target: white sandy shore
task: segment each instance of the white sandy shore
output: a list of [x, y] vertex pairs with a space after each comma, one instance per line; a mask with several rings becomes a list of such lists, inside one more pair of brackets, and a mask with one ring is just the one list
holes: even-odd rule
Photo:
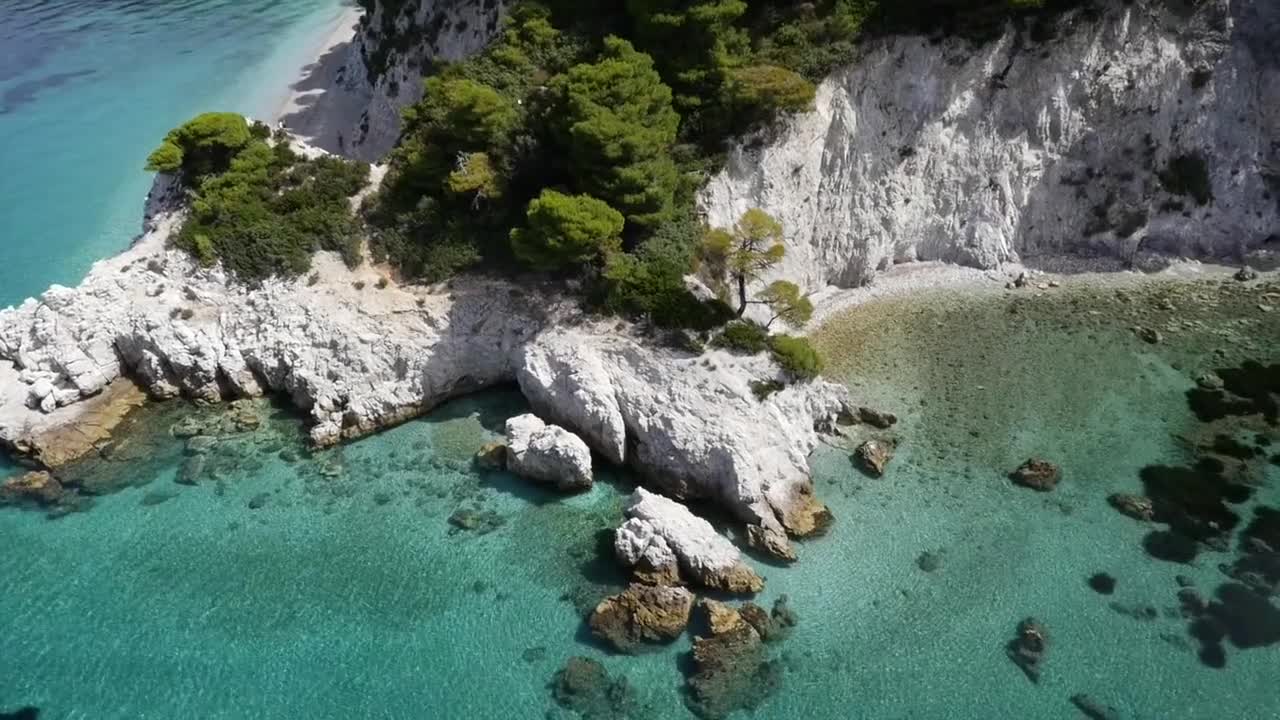
[[352, 42], [356, 35], [363, 10], [355, 5], [345, 9], [329, 34], [317, 47], [312, 60], [299, 71], [270, 119], [272, 123], [283, 122], [289, 130], [309, 144], [331, 153], [342, 154], [348, 134], [359, 122], [369, 100], [363, 78], [356, 75], [364, 73], [363, 63], [356, 63]]

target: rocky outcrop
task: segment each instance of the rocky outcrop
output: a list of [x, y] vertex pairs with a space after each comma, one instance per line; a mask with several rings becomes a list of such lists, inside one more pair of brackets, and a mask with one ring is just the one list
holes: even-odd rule
[[423, 93], [422, 76], [431, 65], [462, 60], [481, 51], [500, 31], [502, 18], [509, 3], [505, 0], [412, 0], [394, 3], [378, 0], [372, 12], [362, 16], [355, 39], [345, 48], [341, 75], [336, 79], [337, 91], [356, 97], [364, 108], [354, 126], [345, 130], [343, 153], [367, 161], [379, 161], [399, 140], [402, 110], [420, 99]]
[[590, 450], [580, 438], [562, 427], [547, 424], [533, 414], [527, 414], [508, 419], [506, 423], [507, 453], [506, 468], [515, 474], [544, 483], [550, 484], [563, 491], [578, 491], [590, 488], [593, 481]]
[[368, 265], [349, 270], [335, 254], [318, 253], [309, 276], [289, 280], [271, 279], [252, 289], [164, 245], [183, 215], [171, 206], [154, 209], [145, 234], [126, 253], [97, 263], [79, 287], [52, 287], [44, 295], [0, 312], [0, 443], [53, 466], [95, 449], [106, 431], [63, 447], [60, 443], [99, 414], [116, 407], [128, 376], [150, 395], [212, 401], [274, 393], [289, 399], [310, 418], [310, 438], [319, 446], [362, 436], [419, 415], [455, 396], [517, 380], [537, 413], [580, 435], [593, 450], [634, 467], [655, 486], [680, 497], [708, 499], [722, 505], [781, 555], [791, 552], [787, 536], [809, 534], [829, 521], [829, 512], [814, 496], [806, 458], [819, 441], [817, 427], [830, 427], [846, 408], [846, 390], [823, 380], [792, 385], [759, 402], [751, 392], [751, 381], [779, 372], [767, 357], [740, 358], [716, 351], [701, 357], [656, 348], [615, 321], [601, 323], [582, 318], [575, 302], [532, 286], [479, 278], [457, 278], [446, 288], [396, 285]]
[[587, 623], [595, 636], [607, 642], [621, 652], [634, 653], [645, 645], [670, 642], [683, 633], [688, 624], [694, 603], [694, 595], [684, 588], [633, 584], [622, 593], [606, 598], [598, 604]]
[[744, 562], [738, 549], [728, 540], [719, 534], [709, 522], [693, 514], [684, 505], [638, 487], [624, 510], [629, 519], [615, 532], [615, 551], [620, 561], [627, 566], [660, 564], [668, 568], [672, 557], [678, 565], [680, 576], [687, 581], [704, 587], [737, 593], [753, 593], [763, 589], [763, 580]]
[[748, 207], [760, 207], [780, 219], [788, 232], [786, 259], [760, 281], [786, 278], [810, 288], [860, 285], [894, 262], [935, 259], [988, 268], [1007, 261], [1060, 253], [1115, 256], [1126, 260], [1148, 250], [1191, 256], [1238, 257], [1275, 238], [1280, 222], [1280, 147], [1271, 141], [1280, 129], [1280, 51], [1273, 40], [1280, 31], [1280, 4], [1264, 0], [1208, 0], [1196, 3], [1106, 0], [1097, 12], [1069, 12], [1053, 23], [1051, 36], [1011, 26], [997, 40], [977, 47], [967, 41], [893, 35], [866, 43], [852, 64], [829, 77], [818, 89], [815, 111], [795, 117], [772, 137], [749, 141], [732, 152], [727, 167], [705, 189], [701, 200], [710, 222], [727, 227]]
[[782, 665], [777, 661], [768, 659], [764, 650], [763, 640], [756, 629], [737, 609], [717, 601], [703, 599], [699, 606], [706, 617], [708, 633], [693, 640], [693, 672], [687, 679], [687, 705], [698, 717], [710, 719], [724, 718], [738, 710], [754, 710], [781, 685]]

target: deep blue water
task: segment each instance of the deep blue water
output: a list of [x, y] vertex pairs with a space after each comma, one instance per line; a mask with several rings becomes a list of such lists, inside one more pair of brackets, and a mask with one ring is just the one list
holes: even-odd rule
[[196, 1], [0, 0], [0, 254], [0, 308], [41, 292], [51, 283], [75, 284], [94, 261], [122, 250], [140, 229], [140, 209], [151, 179], [142, 169], [146, 155], [169, 128], [202, 111], [234, 110], [260, 117], [271, 115], [319, 36], [322, 40], [340, 12], [340, 0], [202, 0]]

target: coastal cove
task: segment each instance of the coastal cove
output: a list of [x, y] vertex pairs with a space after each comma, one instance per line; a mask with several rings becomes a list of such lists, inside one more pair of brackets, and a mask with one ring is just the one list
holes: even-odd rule
[[[884, 478], [868, 478], [853, 467], [848, 447], [820, 449], [812, 459], [818, 492], [838, 518], [828, 534], [800, 545], [800, 561], [787, 569], [751, 560], [766, 581], [762, 605], [786, 593], [800, 624], [776, 652], [783, 665], [781, 688], [756, 711], [759, 717], [982, 717], [994, 706], [1019, 715], [1078, 718], [1068, 698], [1084, 692], [1132, 717], [1266, 716], [1277, 646], [1229, 651], [1225, 670], [1204, 667], [1177, 606], [1178, 574], [1210, 596], [1231, 553], [1205, 553], [1190, 566], [1151, 559], [1141, 548], [1145, 527], [1107, 506], [1107, 494], [1134, 491], [1141, 467], [1186, 458], [1176, 438], [1195, 429], [1185, 398], [1193, 368], [1280, 359], [1250, 344], [1278, 332], [1274, 313], [1245, 313], [1249, 301], [1275, 284], [1243, 286], [1233, 281], [1071, 285], [1050, 291], [960, 290], [873, 301], [831, 320], [815, 337], [838, 362], [832, 372], [899, 415], [899, 451]], [[0, 600], [16, 653], [5, 655], [6, 694], [42, 706], [51, 717], [198, 714], [203, 717], [339, 717], [368, 710], [371, 696], [386, 717], [417, 717], [427, 711], [474, 716], [560, 717], [545, 685], [568, 656], [587, 654], [630, 682], [638, 710], [628, 717], [684, 718], [679, 660], [689, 643], [634, 657], [608, 654], [584, 633], [583, 613], [625, 581], [608, 546], [634, 477], [606, 472], [587, 494], [563, 498], [501, 472], [476, 472], [471, 457], [527, 404], [515, 391], [495, 391], [460, 400], [391, 431], [326, 451], [307, 450], [297, 415], [265, 403], [255, 406], [260, 428], [227, 436], [208, 454], [207, 473], [195, 487], [176, 483], [192, 456], [171, 426], [227, 413], [170, 401], [137, 412], [114, 453], [65, 471], [107, 491], [86, 511], [50, 521], [31, 511], [0, 511], [5, 534], [28, 552], [7, 554], [3, 573], [31, 590]], [[1030, 613], [1048, 624], [1054, 643], [1040, 684], [1031, 684], [1003, 654], [1015, 621]], [[1045, 453], [1062, 463], [1064, 480], [1051, 496], [1014, 487], [1003, 474], [1028, 453]], [[1219, 298], [1182, 324], [1158, 319], [1167, 300], [1186, 307], [1192, 297]], [[49, 681], [75, 666], [95, 691], [68, 699]], [[1240, 510], [1280, 503], [1273, 464], [1256, 499]], [[1168, 334], [1160, 346], [1147, 346], [1127, 326], [1146, 321]], [[1100, 571], [1118, 579], [1114, 595], [1101, 596], [1085, 582]], [[461, 509], [488, 518], [466, 529], [450, 519]], [[938, 361], [904, 375], [904, 359], [924, 356]], [[983, 317], [983, 323], [955, 324], [956, 316]], [[840, 355], [850, 341], [863, 351]]]
[[[311, 0], [90, 8], [61, 0], [0, 16], [0, 40], [23, 38], [15, 59], [0, 51], [0, 132], [0, 159], [41, 166], [30, 187], [0, 184], [0, 227], [31, 242], [1, 241], [0, 400], [0, 720], [167, 718], [527, 718], [531, 720], [976, 719], [1007, 717], [1113, 720], [1280, 718], [1280, 174], [1280, 148], [1269, 137], [1280, 118], [1279, 8], [1254, 0], [975, 0], [908, 3], [626, 2], [584, 9], [558, 0]], [[52, 213], [35, 194], [63, 178], [75, 201]], [[134, 52], [119, 78], [143, 89], [112, 91], [107, 59]], [[69, 130], [80, 107], [105, 141]]]

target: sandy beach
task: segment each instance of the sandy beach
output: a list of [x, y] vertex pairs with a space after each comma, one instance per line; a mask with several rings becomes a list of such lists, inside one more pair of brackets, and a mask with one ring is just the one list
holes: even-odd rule
[[312, 145], [331, 153], [343, 153], [347, 135], [358, 123], [368, 101], [366, 85], [363, 78], [351, 73], [363, 73], [363, 66], [351, 68], [352, 46], [363, 10], [355, 5], [344, 9], [328, 35], [318, 44], [310, 62], [301, 69], [287, 87], [287, 91], [270, 120], [273, 124], [281, 121], [292, 132]]

